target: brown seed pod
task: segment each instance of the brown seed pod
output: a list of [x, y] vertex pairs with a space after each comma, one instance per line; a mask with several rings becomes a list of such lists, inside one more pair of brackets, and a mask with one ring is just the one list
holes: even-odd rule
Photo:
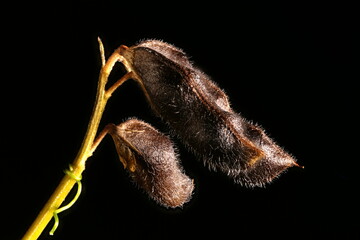
[[178, 137], [212, 170], [224, 172], [236, 182], [246, 186], [262, 186], [272, 180], [288, 167], [297, 165], [293, 157], [286, 153], [267, 136], [261, 128], [251, 123], [232, 110], [229, 103], [227, 95], [213, 82], [190, 62], [183, 51], [169, 44], [155, 40], [147, 40], [129, 48], [122, 46], [120, 53], [124, 58], [124, 63], [130, 71], [134, 72], [134, 78], [138, 81], [154, 111], [167, 123]]
[[142, 121], [135, 119], [131, 119], [116, 126], [112, 124], [108, 126], [108, 130], [114, 141], [120, 160], [128, 171], [135, 182], [143, 189], [147, 192], [149, 196], [163, 206], [175, 208], [181, 206], [185, 203], [190, 200], [194, 186], [193, 182], [183, 171], [178, 159], [171, 140], [166, 136], [159, 132], [150, 125]]

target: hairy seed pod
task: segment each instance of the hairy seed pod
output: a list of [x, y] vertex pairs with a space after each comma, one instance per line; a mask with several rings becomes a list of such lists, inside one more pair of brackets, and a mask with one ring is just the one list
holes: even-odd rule
[[169, 44], [156, 40], [147, 40], [129, 48], [122, 46], [120, 53], [124, 58], [127, 68], [133, 72], [154, 111], [164, 120], [181, 140], [212, 170], [224, 172], [238, 183], [245, 186], [262, 186], [271, 181], [288, 167], [297, 165], [294, 159], [271, 140], [261, 128], [251, 123], [232, 110], [229, 103], [227, 95], [206, 75], [192, 64], [183, 51]]
[[113, 139], [120, 159], [124, 166], [129, 172], [134, 181], [143, 189], [147, 192], [149, 196], [160, 204], [166, 207], [178, 207], [190, 200], [194, 186], [193, 181], [186, 175], [185, 175], [179, 162], [172, 143], [170, 139], [145, 122], [135, 119], [131, 119], [117, 126], [108, 124], [109, 132]]

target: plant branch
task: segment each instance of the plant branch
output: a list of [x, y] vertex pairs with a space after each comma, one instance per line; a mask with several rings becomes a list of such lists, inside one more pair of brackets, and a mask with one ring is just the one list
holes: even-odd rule
[[[65, 175], [56, 189], [24, 236], [22, 240], [34, 240], [39, 237], [49, 222], [53, 217], [53, 213], [59, 208], [77, 181], [74, 179], [80, 177], [85, 168], [85, 162], [92, 154], [99, 142], [95, 143], [96, 146], [93, 147], [99, 124], [103, 114], [107, 101], [111, 94], [106, 94], [105, 87], [110, 73], [116, 62], [123, 60], [118, 47], [105, 63], [105, 60], [103, 46], [99, 38], [100, 52], [102, 60], [102, 66], [99, 77], [95, 103], [86, 134], [83, 141], [80, 149], [72, 165], [73, 166], [72, 177], [67, 174]], [[122, 81], [123, 83], [126, 79], [124, 77]], [[115, 90], [118, 86], [111, 88]], [[132, 75], [125, 75], [129, 78]]]

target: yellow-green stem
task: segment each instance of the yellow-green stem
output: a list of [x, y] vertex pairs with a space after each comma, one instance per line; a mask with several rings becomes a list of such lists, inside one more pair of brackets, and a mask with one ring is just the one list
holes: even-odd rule
[[[106, 94], [105, 87], [108, 80], [108, 77], [115, 63], [120, 60], [119, 50], [116, 50], [110, 57], [106, 63], [103, 62], [103, 66], [100, 73], [96, 97], [95, 103], [92, 114], [85, 137], [77, 156], [72, 164], [73, 168], [72, 172], [74, 176], [79, 177], [85, 169], [85, 162], [92, 154], [95, 149], [92, 146], [98, 130], [99, 124], [109, 96]], [[72, 177], [65, 175], [56, 189], [24, 236], [22, 240], [34, 240], [39, 237], [53, 216], [53, 212], [58, 209], [77, 181]], [[99, 40], [101, 54], [103, 59], [103, 49], [101, 41]]]

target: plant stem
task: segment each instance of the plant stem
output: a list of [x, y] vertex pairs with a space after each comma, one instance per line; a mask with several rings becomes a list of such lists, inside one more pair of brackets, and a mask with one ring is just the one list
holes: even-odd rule
[[[73, 176], [80, 177], [85, 168], [85, 162], [92, 154], [95, 149], [93, 145], [104, 110], [108, 99], [109, 99], [110, 95], [106, 94], [105, 87], [108, 80], [108, 77], [112, 69], [116, 62], [120, 61], [122, 57], [119, 53], [119, 49], [115, 50], [106, 63], [103, 56], [103, 46], [99, 38], [100, 49], [103, 65], [100, 73], [96, 97], [95, 103], [86, 134], [77, 156], [72, 164], [73, 168]], [[24, 236], [22, 240], [34, 240], [38, 238], [45, 228], [53, 216], [53, 212], [58, 209], [77, 181], [68, 175], [65, 175], [56, 189]]]

